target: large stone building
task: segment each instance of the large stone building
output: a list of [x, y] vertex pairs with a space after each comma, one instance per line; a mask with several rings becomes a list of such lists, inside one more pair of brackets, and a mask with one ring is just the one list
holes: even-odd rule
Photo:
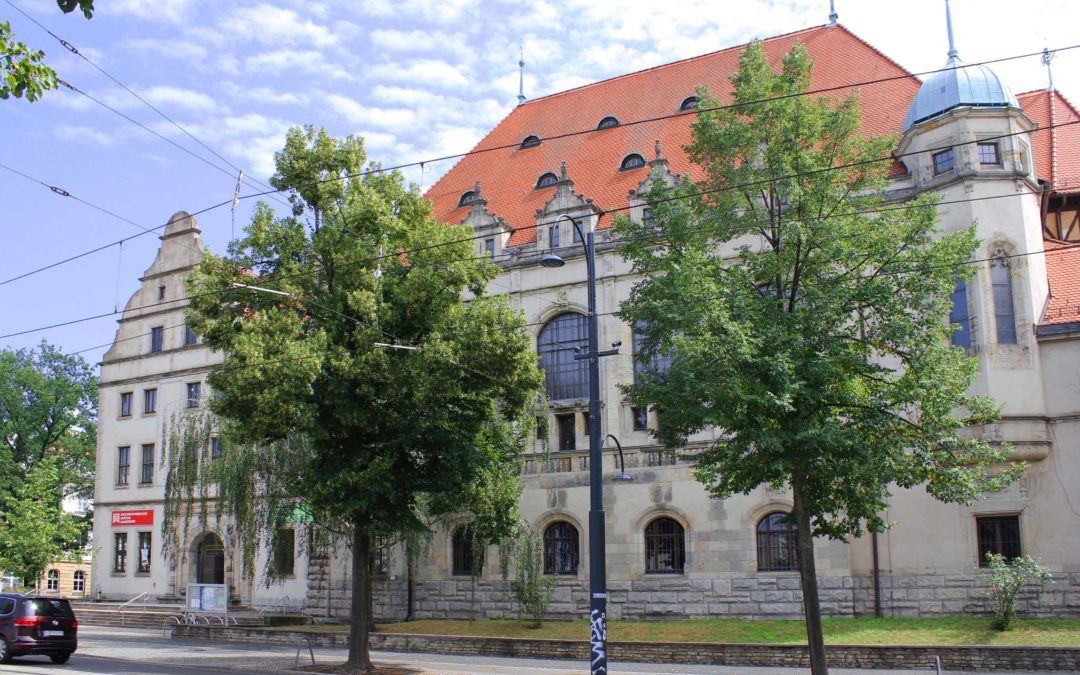
[[[790, 533], [781, 516], [792, 508], [790, 494], [763, 488], [721, 501], [710, 499], [681, 456], [658, 447], [648, 432], [659, 423], [656, 411], [633, 409], [618, 387], [634, 380], [633, 329], [612, 315], [636, 280], [610, 235], [611, 211], [623, 208], [634, 220], [648, 217], [639, 194], [654, 173], [670, 181], [693, 169], [684, 153], [698, 84], [726, 93], [740, 46], [570, 90], [519, 105], [429, 191], [438, 218], [476, 229], [476, 254], [490, 254], [502, 270], [489, 292], [507, 295], [534, 332], [551, 402], [549, 454], [538, 441], [526, 464], [522, 512], [544, 536], [546, 571], [559, 577], [552, 615], [579, 616], [588, 610], [587, 372], [566, 350], [585, 342], [586, 275], [584, 257], [568, 215], [596, 233], [600, 344], [622, 341], [621, 354], [601, 360], [602, 430], [620, 440], [624, 457], [605, 450], [609, 615], [794, 617], [802, 613]], [[1021, 599], [1023, 608], [1042, 615], [1080, 614], [1080, 381], [1080, 259], [1077, 196], [1080, 192], [1080, 124], [1080, 113], [1054, 90], [1014, 94], [985, 66], [966, 66], [950, 52], [947, 67], [922, 82], [840, 25], [829, 25], [764, 40], [765, 51], [774, 63], [799, 40], [816, 62], [812, 87], [842, 94], [859, 89], [863, 133], [899, 135], [887, 198], [899, 202], [929, 191], [941, 195], [940, 226], [947, 232], [976, 225], [982, 244], [974, 256], [975, 278], [956, 289], [954, 319], [965, 328], [954, 338], [980, 361], [977, 392], [990, 394], [1003, 405], [1001, 421], [978, 431], [987, 439], [1008, 441], [1031, 466], [1022, 481], [969, 507], [941, 504], [919, 490], [897, 490], [885, 518], [897, 524], [887, 533], [842, 543], [819, 539], [815, 547], [826, 614], [930, 614], [982, 610], [979, 570], [988, 552], [1035, 554], [1054, 571], [1054, 583]], [[108, 597], [129, 597], [142, 592], [174, 597], [191, 580], [227, 578], [244, 602], [259, 603], [268, 594], [303, 599], [312, 613], [334, 615], [346, 608], [347, 568], [343, 555], [295, 559], [293, 577], [269, 590], [239, 581], [227, 532], [192, 531], [174, 558], [159, 560], [161, 484], [155, 452], [169, 411], [200, 404], [202, 378], [216, 358], [183, 329], [181, 280], [201, 251], [194, 221], [178, 213], [166, 232], [160, 253], [126, 310], [116, 342], [103, 363], [95, 540], [109, 552], [99, 557], [94, 575]], [[383, 617], [512, 616], [518, 611], [494, 564], [485, 566], [474, 586], [464, 520], [460, 526], [436, 532], [412, 579], [406, 583], [401, 555], [391, 555], [377, 595], [376, 612]], [[541, 267], [540, 255], [554, 251], [567, 261], [559, 270]], [[706, 446], [717, 436], [712, 431], [691, 439], [689, 451]], [[622, 460], [630, 480], [614, 481]]]

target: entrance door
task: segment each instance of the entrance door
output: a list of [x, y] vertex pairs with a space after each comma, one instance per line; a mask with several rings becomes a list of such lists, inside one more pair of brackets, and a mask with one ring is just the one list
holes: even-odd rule
[[206, 535], [198, 547], [197, 583], [223, 584], [225, 580], [224, 567], [224, 549], [220, 538], [211, 533]]

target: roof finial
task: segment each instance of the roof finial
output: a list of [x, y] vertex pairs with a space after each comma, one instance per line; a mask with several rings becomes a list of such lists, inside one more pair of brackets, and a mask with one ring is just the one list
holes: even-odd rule
[[567, 180], [567, 165], [566, 161], [561, 161], [561, 180]]
[[958, 52], [955, 48], [949, 0], [945, 0], [946, 8], [947, 34], [948, 33], [949, 50], [948, 55], [949, 59], [953, 59], [958, 57]]
[[837, 25], [838, 19], [838, 15], [835, 9], [835, 0], [830, 0], [830, 7], [829, 22], [828, 26], [833, 26]]
[[481, 184], [479, 180], [478, 179], [475, 183], [474, 191], [477, 196], [480, 196], [481, 192]]
[[519, 40], [519, 93], [517, 98], [518, 102], [518, 105], [522, 105], [526, 100], [523, 91], [523, 78], [525, 63], [523, 57], [523, 40]]
[[1056, 57], [1056, 52], [1051, 52], [1046, 48], [1044, 48], [1041, 59], [1042, 63], [1046, 66], [1048, 78], [1048, 82], [1047, 91], [1054, 91], [1054, 86], [1052, 76], [1051, 62], [1055, 55]]
[[662, 154], [661, 149], [661, 142], [658, 138], [655, 142], [655, 153], [656, 159], [660, 159]]

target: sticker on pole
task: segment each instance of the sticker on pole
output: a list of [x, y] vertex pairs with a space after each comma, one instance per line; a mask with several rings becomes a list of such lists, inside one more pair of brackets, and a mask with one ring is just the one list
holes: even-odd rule
[[607, 593], [605, 592], [596, 592], [592, 593], [592, 598], [597, 599], [606, 599], [607, 597]]

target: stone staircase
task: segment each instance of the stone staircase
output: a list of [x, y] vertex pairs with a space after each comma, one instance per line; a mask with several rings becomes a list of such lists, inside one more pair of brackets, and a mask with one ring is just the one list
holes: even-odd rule
[[[77, 619], [81, 624], [97, 626], [132, 627], [161, 629], [165, 626], [178, 625], [173, 618], [181, 615], [184, 609], [180, 604], [134, 604], [121, 608], [122, 603], [107, 602], [74, 601], [71, 603]], [[236, 625], [244, 627], [256, 627], [266, 625], [264, 618], [255, 611], [247, 608], [238, 608], [229, 612], [229, 625]], [[212, 624], [218, 623], [217, 619], [212, 615], [207, 615]]]

